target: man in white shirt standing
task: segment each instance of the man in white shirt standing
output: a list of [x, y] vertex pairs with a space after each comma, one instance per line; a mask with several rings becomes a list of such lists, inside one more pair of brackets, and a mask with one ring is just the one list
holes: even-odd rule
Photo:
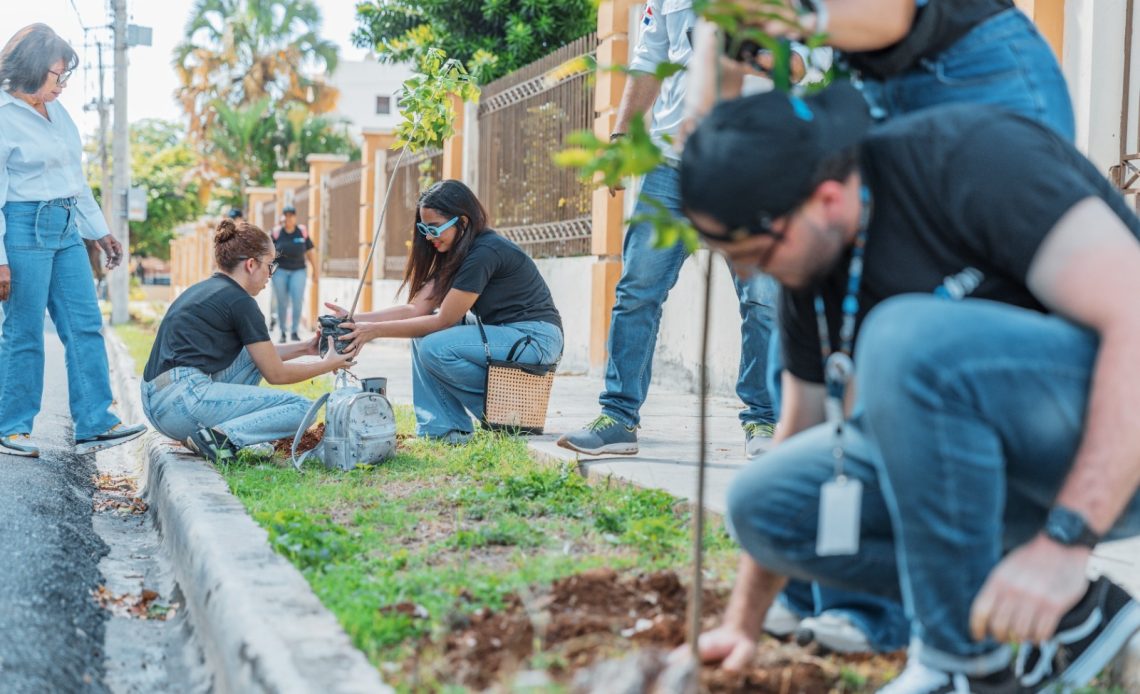
[[[647, 395], [663, 303], [678, 277], [687, 252], [679, 242], [670, 248], [655, 249], [654, 230], [648, 223], [635, 223], [626, 232], [622, 251], [623, 272], [616, 289], [616, 300], [611, 317], [605, 387], [599, 398], [601, 415], [582, 429], [565, 435], [558, 440], [559, 446], [591, 455], [636, 454], [639, 412]], [[611, 141], [624, 136], [630, 122], [652, 108], [652, 137], [665, 154], [666, 162], [645, 176], [634, 216], [651, 211], [650, 200], [658, 202], [676, 216], [680, 216], [678, 155], [666, 140], [677, 133], [684, 117], [686, 82], [684, 70], [659, 82], [654, 74], [659, 65], [668, 62], [687, 66], [692, 54], [691, 32], [697, 20], [689, 0], [649, 0], [641, 22], [641, 30], [629, 68], [631, 72], [621, 100]], [[734, 276], [742, 320], [742, 348], [737, 393], [746, 406], [740, 415], [749, 457], [757, 455], [773, 434], [775, 418], [765, 379], [765, 364], [774, 316], [776, 284], [762, 274], [747, 280]]]

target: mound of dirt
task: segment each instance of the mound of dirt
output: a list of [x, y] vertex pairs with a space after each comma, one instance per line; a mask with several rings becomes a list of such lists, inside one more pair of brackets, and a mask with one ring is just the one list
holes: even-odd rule
[[[325, 423], [320, 423], [311, 427], [306, 431], [301, 440], [298, 447], [298, 453], [310, 450], [316, 447], [323, 438], [325, 427]], [[288, 456], [291, 454], [293, 437], [279, 439], [273, 442], [275, 452], [280, 455]]]

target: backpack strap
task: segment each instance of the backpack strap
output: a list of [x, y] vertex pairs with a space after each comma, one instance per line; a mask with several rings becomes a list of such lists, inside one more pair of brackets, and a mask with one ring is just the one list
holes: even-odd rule
[[297, 471], [301, 471], [301, 467], [304, 462], [314, 451], [306, 451], [298, 460], [297, 453], [297, 449], [305, 433], [316, 418], [318, 412], [328, 399], [330, 394], [325, 392], [312, 404], [300, 424], [293, 440], [291, 448], [291, 461], [294, 467]]
[[303, 225], [297, 225], [297, 226], [304, 240], [309, 240], [309, 234], [307, 228]]

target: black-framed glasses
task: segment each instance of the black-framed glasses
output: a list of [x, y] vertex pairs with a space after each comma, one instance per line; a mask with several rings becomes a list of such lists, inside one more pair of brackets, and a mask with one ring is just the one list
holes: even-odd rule
[[460, 217], [456, 216], [440, 226], [432, 226], [422, 222], [416, 222], [416, 228], [419, 233], [428, 238], [439, 238], [442, 233], [457, 223]]
[[74, 72], [74, 69], [68, 69], [61, 72], [57, 72], [49, 69], [48, 72], [56, 76], [57, 78], [57, 84], [62, 87], [67, 84]]
[[269, 274], [273, 275], [279, 265], [279, 260], [275, 258], [275, 259], [267, 264], [258, 257], [248, 256], [240, 256], [237, 260], [242, 260], [251, 259], [260, 264], [266, 264]]

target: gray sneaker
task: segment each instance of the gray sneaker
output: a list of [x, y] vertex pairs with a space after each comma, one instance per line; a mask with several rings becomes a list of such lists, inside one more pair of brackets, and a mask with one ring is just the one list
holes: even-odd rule
[[39, 457], [40, 453], [39, 448], [31, 442], [29, 434], [12, 434], [6, 436], [0, 437], [0, 453], [5, 453], [11, 455], [27, 457]]
[[558, 439], [557, 445], [564, 448], [586, 454], [595, 455], [615, 454], [620, 455], [633, 455], [638, 453], [638, 448], [636, 427], [626, 427], [612, 418], [603, 414], [582, 429], [564, 435]]
[[797, 642], [802, 646], [814, 641], [830, 651], [840, 653], [858, 653], [871, 652], [873, 649], [866, 634], [860, 629], [846, 616], [841, 613], [826, 611], [818, 616], [803, 619], [796, 631]]
[[767, 451], [775, 432], [775, 424], [770, 423], [750, 422], [743, 425], [746, 437], [746, 455], [749, 460], [757, 457]]

